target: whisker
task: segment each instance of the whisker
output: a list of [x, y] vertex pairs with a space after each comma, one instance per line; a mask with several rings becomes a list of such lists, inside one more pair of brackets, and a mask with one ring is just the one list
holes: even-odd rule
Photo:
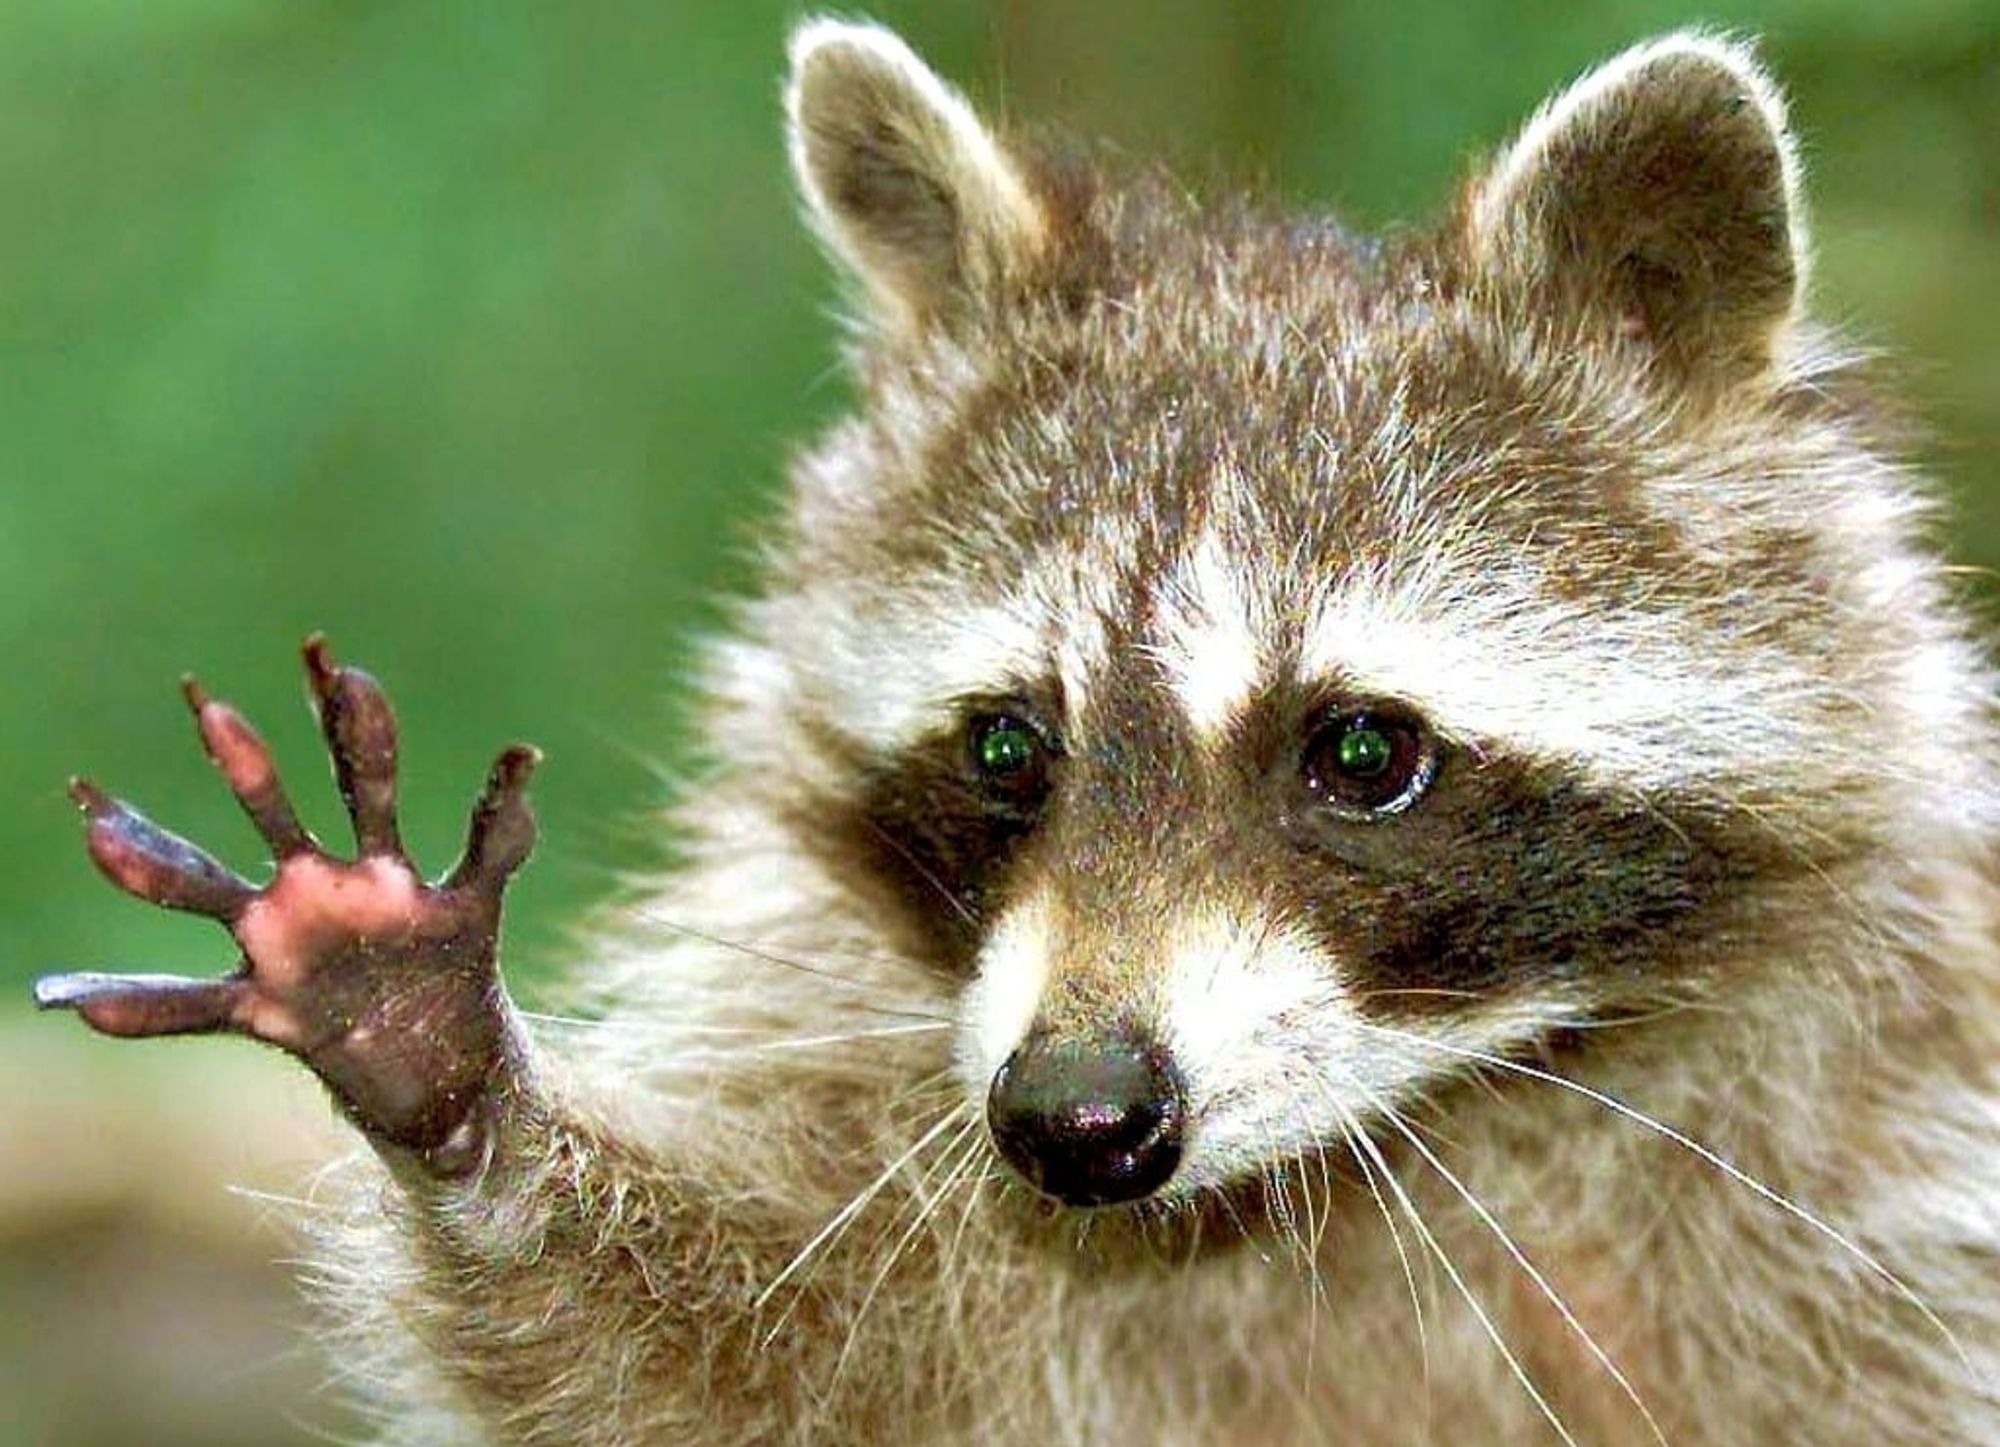
[[1286, 1242], [1294, 1252], [1302, 1251], [1301, 1237], [1284, 1173], [1284, 1157], [1266, 1122], [1261, 1128], [1265, 1143], [1264, 1156], [1269, 1163], [1262, 1172], [1263, 1185], [1271, 1210]]
[[1485, 998], [1479, 991], [1440, 987], [1384, 987], [1370, 989], [1354, 993], [1351, 998], [1357, 1008], [1381, 999], [1415, 997], [1437, 999], [1479, 1001]]
[[[898, 1200], [895, 1210], [890, 1219], [876, 1234], [870, 1246], [860, 1254], [864, 1262], [875, 1255], [881, 1243], [900, 1220], [911, 1199], [915, 1199], [919, 1204], [918, 1221], [922, 1220], [927, 1199], [924, 1193], [924, 1185], [938, 1168], [940, 1161], [933, 1161], [911, 1185], [909, 1196]], [[848, 1350], [861, 1324], [860, 1319], [868, 1303], [864, 1302], [860, 1311], [855, 1314], [850, 1323], [848, 1341], [826, 1383], [816, 1391], [823, 1398], [831, 1398], [837, 1386]], [[794, 1292], [786, 1307], [762, 1339], [762, 1345], [768, 1346], [791, 1320], [805, 1294], [805, 1285], [803, 1281]], [[925, 1145], [920, 1139], [904, 1158], [906, 1160]], [[951, 1152], [948, 1147], [941, 1160], [948, 1160]], [[774, 1289], [781, 1283], [774, 1281], [770, 1289]], [[833, 1241], [837, 1241], [840, 1233], [836, 1232]], [[872, 1289], [868, 1300], [873, 1301]]]
[[[1859, 927], [1872, 943], [1886, 947], [1889, 943], [1875, 911], [1867, 908], [1795, 839], [1767, 814], [1765, 809], [1736, 794], [1717, 790], [1722, 803], [1761, 830], [1789, 857], [1810, 873], [1824, 888], [1845, 919]], [[1798, 831], [1833, 850], [1839, 844], [1819, 828], [1798, 823]]]
[[[1322, 1181], [1325, 1188], [1323, 1199], [1325, 1215], [1318, 1214], [1313, 1201], [1310, 1178], [1306, 1175], [1304, 1159], [1300, 1158], [1300, 1192], [1306, 1219], [1306, 1235], [1300, 1238], [1299, 1247], [1305, 1257], [1309, 1288], [1309, 1315], [1307, 1345], [1307, 1386], [1308, 1392], [1316, 1360], [1319, 1318], [1322, 1305], [1328, 1301], [1320, 1259], [1325, 1233], [1332, 1216], [1332, 1188], [1324, 1154], [1319, 1153], [1319, 1162]], [[1310, 1135], [1310, 1122], [1301, 1103], [1293, 1108], [1306, 1134]]]
[[225, 1184], [223, 1188], [226, 1194], [262, 1206], [281, 1209], [287, 1216], [304, 1213], [324, 1213], [328, 1210], [325, 1204], [307, 1197], [291, 1195], [275, 1191], [238, 1184]]
[[626, 1031], [654, 1035], [669, 1035], [676, 1039], [714, 1037], [746, 1040], [742, 1053], [799, 1049], [858, 1041], [946, 1031], [954, 1028], [951, 1020], [928, 1020], [867, 1030], [807, 1036], [767, 1039], [768, 1031], [760, 1027], [682, 1024], [662, 1025], [658, 1022], [624, 1019], [589, 1019], [521, 1009], [521, 1017], [540, 1024], [591, 1031]]
[[864, 1040], [897, 1037], [952, 1030], [953, 1025], [950, 1021], [929, 1021], [863, 1031], [790, 1038], [760, 1043], [750, 1048], [754, 1051], [778, 1051], [813, 1048], [819, 1046]]
[[1267, 1265], [1272, 1264], [1270, 1256], [1264, 1250], [1259, 1240], [1259, 1233], [1253, 1232], [1236, 1207], [1233, 1193], [1226, 1185], [1218, 1184], [1208, 1188], [1232, 1223], [1242, 1241]]
[[975, 914], [935, 873], [922, 863], [902, 841], [873, 819], [867, 819], [870, 830], [896, 852], [901, 859], [913, 869], [922, 880], [932, 888], [963, 922], [976, 928], [980, 924]]
[[1626, 1375], [1578, 1319], [1566, 1301], [1507, 1232], [1490, 1209], [1383, 1100], [1370, 1096], [1365, 1087], [1358, 1088], [1383, 1117], [1458, 1194], [1522, 1271], [1637, 1410], [1660, 1447], [1670, 1447], [1661, 1426]]
[[[884, 1167], [882, 1171], [819, 1229], [759, 1293], [752, 1303], [753, 1310], [761, 1310], [820, 1248], [837, 1237], [903, 1168], [934, 1140], [959, 1120], [968, 1107], [961, 1100]], [[763, 1338], [762, 1345], [769, 1346], [786, 1318], [782, 1317]]]
[[[1415, 1279], [1414, 1270], [1400, 1229], [1382, 1194], [1375, 1170], [1355, 1139], [1357, 1128], [1343, 1109], [1339, 1125], [1345, 1144], [1362, 1172], [1367, 1188], [1388, 1230], [1405, 1279], [1415, 1318], [1422, 1373], [1428, 1403], [1431, 1389], [1431, 1364], [1428, 1346], [1428, 1330], [1421, 1297]], [[1434, 1289], [1435, 1277], [1431, 1275], [1430, 1280]]]
[[1384, 1180], [1427, 1249], [1442, 1268], [1515, 1378], [1566, 1447], [1580, 1447], [1576, 1440], [1507, 1343], [1485, 1308], [1422, 1218], [1405, 1188], [1389, 1167], [1375, 1142], [1358, 1129], [1353, 1137], [1381, 1171]]
[[1977, 1368], [1959, 1338], [1918, 1293], [1868, 1251], [1814, 1213], [1741, 1169], [1711, 1148], [1616, 1097], [1552, 1072], [1484, 1052], [1356, 1019], [1355, 1027], [1406, 1043], [1421, 1044], [1444, 1053], [1566, 1089], [1679, 1146], [1746, 1189], [1797, 1220], [1841, 1249], [1913, 1307], [1951, 1348], [1972, 1380], [1981, 1381]]
[[979, 1189], [991, 1179], [992, 1163], [986, 1157], [986, 1146], [978, 1133], [974, 1132], [967, 1139], [957, 1164], [939, 1192], [940, 1210], [948, 1198], [956, 1194], [961, 1198], [960, 1219], [940, 1259], [940, 1277], [950, 1277], [956, 1262], [956, 1251], [966, 1229], [971, 1209], [978, 1199]]
[[884, 1102], [882, 1108], [884, 1112], [894, 1111], [907, 1103], [918, 1099], [942, 1083], [953, 1079], [955, 1072], [953, 1067], [947, 1065], [907, 1084]]
[[[666, 917], [653, 911], [639, 911], [636, 917], [648, 923], [684, 937], [762, 962], [809, 975], [848, 990], [881, 992], [889, 987], [853, 978], [756, 944], [730, 939]], [[876, 1013], [920, 1019], [947, 1019], [941, 1012], [908, 1007], [899, 1009], [877, 1006], [861, 1006]], [[905, 961], [893, 961], [913, 970], [917, 967]]]
[[1689, 998], [1677, 1000], [1667, 1000], [1648, 1010], [1620, 1014], [1599, 1019], [1564, 1019], [1561, 1026], [1565, 1031], [1598, 1032], [1649, 1024], [1689, 1013], [1709, 1013], [1724, 1017], [1729, 1013], [1725, 1008], [1712, 1002]]
[[864, 1319], [891, 1272], [944, 1199], [945, 1191], [927, 1195], [923, 1189], [941, 1166], [949, 1166], [945, 1173], [947, 1182], [957, 1173], [962, 1148], [980, 1123], [978, 1116], [967, 1111], [964, 1124], [948, 1143], [938, 1162], [920, 1178], [913, 1191], [920, 1204], [915, 1218], [893, 1245], [886, 1259], [875, 1273], [865, 1294], [851, 1317], [847, 1334], [826, 1388], [829, 1397], [839, 1382], [857, 1340]]
[[957, 1283], [960, 1279], [954, 1269], [980, 1196], [980, 1188], [993, 1178], [994, 1165], [986, 1153], [985, 1143], [975, 1134], [967, 1149], [967, 1171], [964, 1178], [973, 1188], [965, 1192], [958, 1223], [944, 1255], [941, 1273], [949, 1282]]

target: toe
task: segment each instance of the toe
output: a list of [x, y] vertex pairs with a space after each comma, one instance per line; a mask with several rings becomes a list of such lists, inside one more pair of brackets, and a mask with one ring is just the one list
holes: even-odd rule
[[35, 982], [34, 995], [38, 1009], [73, 1009], [99, 1032], [123, 1038], [213, 1032], [232, 1029], [242, 987], [239, 979], [207, 980], [168, 975], [77, 973], [45, 977]]
[[78, 778], [70, 784], [71, 797], [89, 818], [86, 841], [91, 858], [104, 875], [125, 892], [163, 907], [192, 912], [228, 922], [235, 919], [256, 893], [250, 884], [193, 843], [159, 827], [124, 802], [109, 797], [87, 781]]
[[323, 636], [316, 634], [305, 643], [304, 655], [321, 722], [332, 757], [339, 789], [353, 822], [359, 851], [363, 854], [402, 855], [396, 813], [397, 731], [394, 716], [383, 690], [370, 675], [358, 669], [335, 664]]

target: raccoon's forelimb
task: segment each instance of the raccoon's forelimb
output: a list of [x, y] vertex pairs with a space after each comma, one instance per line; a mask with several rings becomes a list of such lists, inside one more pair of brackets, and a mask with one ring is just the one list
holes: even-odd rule
[[[74, 1009], [97, 1031], [121, 1037], [230, 1032], [272, 1043], [313, 1069], [401, 1186], [371, 1197], [346, 1244], [364, 1249], [344, 1292], [333, 1265], [326, 1285], [350, 1318], [382, 1312], [422, 1343], [457, 1412], [469, 1407], [500, 1441], [761, 1440], [808, 1419], [855, 1440], [875, 1440], [863, 1422], [947, 1417], [958, 1405], [884, 1393], [867, 1373], [839, 1370], [847, 1350], [884, 1352], [938, 1277], [934, 1239], [913, 1233], [884, 1256], [879, 1233], [814, 1232], [866, 1205], [957, 1116], [942, 1117], [869, 1186], [853, 1145], [895, 1115], [884, 1100], [826, 1099], [820, 1105], [855, 1128], [826, 1130], [817, 1190], [770, 1191], [778, 1152], [802, 1150], [795, 1131], [694, 1132], [663, 1159], [579, 1108], [556, 1062], [537, 1063], [499, 977], [497, 948], [503, 889], [536, 840], [524, 789], [539, 756], [521, 745], [501, 753], [472, 812], [464, 857], [440, 882], [426, 885], [401, 847], [396, 815], [396, 726], [384, 693], [366, 673], [336, 665], [318, 637], [304, 647], [308, 676], [358, 845], [353, 861], [330, 856], [300, 825], [265, 744], [240, 714], [190, 681], [185, 690], [206, 749], [275, 856], [276, 875], [262, 888], [86, 781], [73, 784], [93, 862], [124, 892], [224, 923], [242, 952], [238, 969], [221, 978], [82, 973], [44, 977], [34, 991], [41, 1007]], [[726, 1400], [729, 1423], [762, 1423], [746, 1437], [705, 1417]], [[613, 1379], [634, 1388], [614, 1402], [584, 1388]], [[898, 1181], [884, 1212], [901, 1231], [905, 1189]]]
[[39, 1006], [72, 1008], [100, 1032], [121, 1036], [238, 1032], [271, 1043], [302, 1060], [327, 1084], [341, 1107], [392, 1165], [448, 1179], [475, 1171], [491, 1152], [497, 1119], [527, 1087], [525, 1056], [498, 974], [496, 952], [503, 890], [532, 849], [536, 828], [523, 791], [540, 755], [524, 745], [502, 751], [475, 806], [463, 858], [440, 883], [426, 885], [401, 847], [395, 808], [396, 726], [386, 698], [369, 675], [334, 662], [318, 635], [303, 648], [307, 672], [358, 846], [352, 862], [331, 857], [302, 829], [263, 741], [241, 715], [188, 680], [184, 689], [206, 749], [275, 856], [276, 876], [261, 889], [86, 781], [75, 780], [70, 792], [87, 817], [87, 847], [98, 868], [118, 887], [150, 903], [205, 915], [225, 924], [242, 951], [237, 970], [212, 981], [153, 975], [73, 974], [44, 978], [35, 987]]

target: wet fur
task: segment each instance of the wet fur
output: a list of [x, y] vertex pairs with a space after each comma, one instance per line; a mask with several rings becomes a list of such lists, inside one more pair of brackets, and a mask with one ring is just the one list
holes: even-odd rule
[[[764, 589], [710, 658], [706, 772], [674, 816], [685, 863], [634, 897], [582, 952], [568, 1023], [535, 1023], [539, 1089], [516, 1101], [493, 1169], [465, 1187], [394, 1180], [358, 1163], [322, 1214], [318, 1278], [341, 1326], [334, 1356], [383, 1410], [383, 1441], [1532, 1442], [1652, 1441], [1636, 1396], [1671, 1443], [1990, 1442], [2000, 1435], [2000, 758], [1990, 675], [1930, 543], [1927, 486], [1900, 465], [1857, 361], [1794, 309], [1804, 238], [1770, 230], [1797, 198], [1776, 95], [1741, 51], [1696, 38], [1639, 92], [1585, 90], [1477, 180], [1440, 226], [1384, 246], [1252, 205], [1197, 207], [1159, 178], [1106, 176], [1073, 157], [967, 142], [880, 33], [820, 26], [799, 43], [795, 149], [816, 224], [862, 283], [853, 344], [860, 408], [802, 456]], [[1341, 1041], [1422, 1066], [1387, 1099], [1329, 1068], [1276, 1091], [1252, 1049], [1229, 1087], [1267, 1107], [1257, 1165], [1164, 1202], [1084, 1215], [1038, 1202], [985, 1145], [967, 1012], [1000, 1010], [1004, 927], [1038, 957], [1029, 1011], [1151, 1010], [1176, 949], [1199, 927], [1250, 985], [1282, 948], [1340, 977]], [[1507, 680], [1434, 717], [1454, 749], [1423, 807], [1395, 824], [1329, 831], [1274, 782], [1325, 696], [1407, 678], [1410, 636], [1450, 653], [1454, 618]], [[1064, 729], [1069, 783], [1042, 825], [996, 836], [952, 772], [964, 699], [1025, 698]], [[1676, 217], [1651, 183], [1545, 143], [1645, 127], [1658, 114], [1740, 117], [1703, 158], [1765, 209]], [[1235, 600], [1269, 662], [1248, 702], [1206, 733], [1166, 700], [1173, 637], [1228, 628], [1195, 556], [1207, 538], [1249, 579]], [[1605, 1102], [1657, 1117], [1824, 1224], [1823, 1230]], [[1310, 669], [1317, 618], [1358, 620], [1331, 671]], [[1547, 225], [1600, 268], [1551, 266]]]

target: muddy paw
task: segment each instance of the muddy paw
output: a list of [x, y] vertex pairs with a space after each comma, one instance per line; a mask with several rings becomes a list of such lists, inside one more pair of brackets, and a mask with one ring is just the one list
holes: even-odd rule
[[464, 856], [440, 882], [426, 885], [402, 849], [396, 818], [396, 726], [387, 699], [367, 673], [336, 665], [317, 635], [304, 646], [307, 672], [358, 847], [352, 861], [329, 856], [301, 826], [263, 741], [238, 712], [187, 681], [185, 691], [207, 751], [275, 855], [276, 876], [261, 888], [81, 779], [70, 790], [87, 818], [87, 849], [99, 869], [121, 889], [157, 905], [201, 914], [224, 923], [241, 949], [239, 968], [221, 979], [85, 973], [45, 977], [35, 987], [40, 1007], [74, 1009], [96, 1030], [119, 1037], [226, 1032], [267, 1040], [308, 1063], [377, 1146], [411, 1152], [440, 1175], [458, 1175], [480, 1165], [495, 1097], [514, 1088], [520, 1060], [495, 959], [503, 890], [534, 847], [535, 826], [524, 788], [540, 754], [528, 746], [509, 747], [496, 761], [473, 811]]

